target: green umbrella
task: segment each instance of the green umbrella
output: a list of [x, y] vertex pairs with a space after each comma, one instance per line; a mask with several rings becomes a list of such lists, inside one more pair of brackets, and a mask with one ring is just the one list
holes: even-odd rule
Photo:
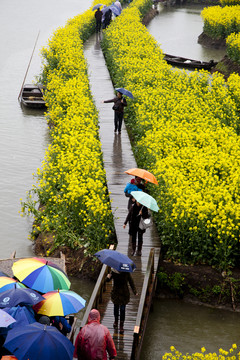
[[146, 193], [141, 191], [132, 191], [131, 194], [137, 202], [138, 202], [148, 208], [152, 210], [153, 211], [158, 212], [159, 208], [156, 201], [153, 197]]

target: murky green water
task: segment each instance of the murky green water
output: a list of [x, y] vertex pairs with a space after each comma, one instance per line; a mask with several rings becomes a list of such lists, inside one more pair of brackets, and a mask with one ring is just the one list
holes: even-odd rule
[[210, 308], [186, 303], [182, 301], [172, 300], [154, 300], [154, 310], [150, 315], [143, 344], [141, 360], [160, 359], [165, 352], [170, 352], [170, 346], [174, 346], [178, 350], [184, 354], [189, 353], [201, 352], [202, 347], [206, 347], [206, 353], [211, 352], [217, 352], [221, 348], [229, 350], [234, 342], [240, 346], [240, 313]]

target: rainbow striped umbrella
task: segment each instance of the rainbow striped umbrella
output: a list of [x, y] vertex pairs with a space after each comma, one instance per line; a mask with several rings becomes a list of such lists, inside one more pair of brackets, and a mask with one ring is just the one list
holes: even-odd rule
[[45, 299], [34, 306], [34, 310], [39, 314], [50, 316], [63, 316], [74, 313], [78, 312], [85, 307], [86, 302], [81, 296], [74, 292], [70, 290], [59, 290], [57, 291], [52, 291], [45, 294], [43, 296]]
[[50, 261], [44, 259], [38, 258], [28, 258], [19, 260], [13, 264], [12, 269], [15, 277], [28, 287], [38, 291], [44, 293], [58, 289], [63, 289], [68, 290], [71, 284], [67, 276], [57, 265]]
[[26, 288], [26, 286], [24, 284], [20, 283], [16, 280], [12, 278], [8, 277], [6, 277], [2, 276], [1, 278], [0, 276], [0, 293], [7, 290], [14, 288], [14, 287], [19, 288]]

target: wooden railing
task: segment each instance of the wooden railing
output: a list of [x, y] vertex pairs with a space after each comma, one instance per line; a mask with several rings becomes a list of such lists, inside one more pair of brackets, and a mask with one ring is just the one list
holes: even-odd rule
[[154, 295], [156, 284], [156, 276], [154, 272], [154, 247], [150, 251], [148, 263], [142, 289], [138, 310], [133, 336], [133, 343], [132, 347], [131, 360], [138, 360], [140, 357], [141, 349], [145, 331], [147, 323], [148, 317], [152, 303], [152, 299]]

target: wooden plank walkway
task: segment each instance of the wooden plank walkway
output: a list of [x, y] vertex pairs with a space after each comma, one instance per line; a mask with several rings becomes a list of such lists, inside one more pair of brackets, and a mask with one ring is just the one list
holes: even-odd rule
[[[131, 244], [129, 244], [128, 225], [124, 231], [123, 226], [127, 213], [127, 208], [128, 198], [126, 198], [123, 191], [125, 187], [126, 183], [130, 181], [131, 177], [123, 172], [127, 169], [137, 167], [132, 151], [127, 132], [124, 123], [123, 124], [121, 135], [114, 133], [114, 129], [112, 103], [104, 104], [101, 101], [114, 98], [114, 90], [97, 37], [94, 34], [85, 44], [84, 54], [88, 64], [88, 69], [91, 89], [99, 114], [100, 136], [102, 147], [105, 170], [106, 170], [107, 183], [112, 203], [112, 210], [115, 215], [115, 227], [118, 241], [117, 250], [129, 256], [131, 251]], [[139, 294], [139, 296], [134, 296], [131, 291], [131, 301], [126, 308], [126, 320], [124, 326], [124, 335], [120, 335], [119, 332], [113, 329], [114, 316], [113, 315], [113, 305], [110, 299], [111, 283], [107, 283], [107, 290], [104, 296], [103, 303], [100, 308], [101, 316], [101, 322], [109, 328], [114, 340], [118, 354], [117, 359], [130, 359], [133, 337], [133, 333], [143, 281], [149, 256], [150, 248], [155, 247], [155, 271], [157, 266], [160, 252], [160, 242], [154, 225], [152, 228], [147, 230], [143, 237], [143, 242], [142, 257], [134, 256], [133, 259], [137, 267], [136, 271], [132, 274]]]

